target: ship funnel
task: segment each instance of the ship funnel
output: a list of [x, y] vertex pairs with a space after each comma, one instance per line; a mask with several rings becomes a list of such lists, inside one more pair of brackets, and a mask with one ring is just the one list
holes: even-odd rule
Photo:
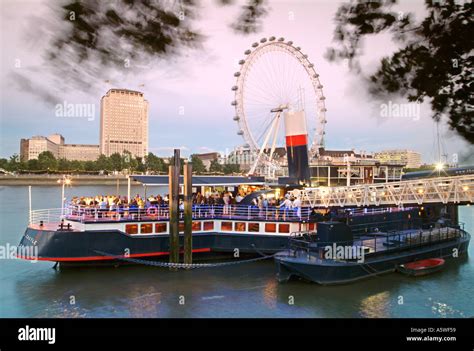
[[306, 120], [304, 111], [289, 111], [284, 113], [284, 119], [286, 142], [289, 175], [290, 181], [299, 184], [310, 184], [310, 177], [308, 155], [308, 137], [306, 125]]

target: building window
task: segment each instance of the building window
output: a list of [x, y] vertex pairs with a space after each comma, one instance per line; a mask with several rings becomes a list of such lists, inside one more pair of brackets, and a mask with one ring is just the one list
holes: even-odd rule
[[221, 230], [224, 231], [232, 231], [232, 222], [222, 222], [221, 225]]
[[251, 232], [259, 232], [260, 230], [260, 224], [258, 223], [248, 223], [248, 231]]
[[178, 229], [179, 233], [183, 233], [184, 231], [184, 222], [180, 222], [178, 226]]
[[138, 234], [138, 225], [136, 224], [128, 224], [125, 226], [125, 230], [127, 234]]
[[290, 231], [290, 225], [288, 224], [279, 224], [279, 233], [289, 233]]
[[246, 231], [246, 223], [244, 222], [235, 222], [235, 231], [242, 232]]
[[141, 224], [140, 229], [141, 234], [148, 234], [153, 233], [153, 225], [150, 223], [144, 223], [146, 224]]
[[155, 233], [166, 233], [167, 231], [167, 223], [156, 223], [155, 226]]

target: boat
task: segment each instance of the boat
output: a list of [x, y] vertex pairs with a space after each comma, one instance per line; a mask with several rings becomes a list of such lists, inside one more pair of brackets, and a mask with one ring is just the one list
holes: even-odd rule
[[[288, 248], [276, 254], [274, 258], [277, 268], [277, 277], [280, 282], [286, 282], [292, 279], [297, 278], [324, 285], [341, 284], [349, 283], [391, 272], [395, 272], [401, 265], [409, 269], [420, 267], [428, 261], [434, 263], [432, 257], [438, 257], [444, 260], [466, 254], [470, 240], [470, 234], [464, 230], [462, 224], [458, 225], [446, 224], [442, 226], [438, 224], [425, 228], [418, 228], [394, 231], [376, 231], [355, 235], [349, 226], [344, 223], [331, 221], [319, 223], [317, 232], [304, 232], [296, 233], [290, 238]], [[432, 263], [433, 270], [442, 268], [439, 259], [437, 267]], [[422, 260], [423, 264], [413, 263]]]
[[412, 262], [398, 266], [397, 270], [402, 273], [411, 276], [421, 276], [429, 274], [434, 273], [442, 269], [445, 263], [445, 260], [441, 258], [431, 258]]
[[[169, 254], [169, 212], [167, 206], [154, 205], [144, 208], [119, 208], [112, 210], [104, 210], [86, 205], [67, 205], [63, 208], [31, 211], [29, 224], [18, 246], [17, 257], [28, 260], [36, 260], [56, 262], [63, 266], [77, 266], [111, 264], [115, 265], [125, 263], [124, 259], [156, 260], [166, 259]], [[385, 207], [366, 209], [335, 210], [331, 212], [326, 209], [316, 213], [308, 206], [302, 206], [299, 212], [273, 207], [259, 208], [253, 205], [244, 197], [240, 204], [228, 205], [193, 205], [192, 217], [193, 260], [198, 260], [218, 255], [238, 258], [247, 255], [254, 256], [275, 254], [286, 248], [292, 233], [304, 231], [316, 231], [320, 223], [332, 219], [349, 223], [355, 232], [376, 226], [388, 230], [392, 230], [402, 225], [408, 228], [420, 219], [418, 207], [397, 208]], [[194, 176], [192, 181], [196, 191], [205, 192], [221, 188], [234, 193], [243, 187], [253, 190], [248, 196], [254, 196], [252, 192], [261, 191], [268, 196], [274, 196], [279, 192], [285, 192], [284, 187], [268, 187], [262, 178], [248, 177]], [[167, 176], [137, 176], [136, 180], [148, 187], [156, 185], [166, 185]], [[184, 222], [180, 221], [179, 227], [181, 248], [184, 240]]]

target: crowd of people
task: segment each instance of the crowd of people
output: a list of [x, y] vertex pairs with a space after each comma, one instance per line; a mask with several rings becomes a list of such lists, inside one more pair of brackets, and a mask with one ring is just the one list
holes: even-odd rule
[[[249, 194], [236, 192], [235, 196], [232, 192], [218, 192], [216, 191], [203, 194], [200, 191], [192, 195], [193, 211], [196, 216], [202, 216], [206, 217], [220, 215], [248, 216], [257, 217], [293, 218], [300, 218], [304, 215], [309, 215], [308, 209], [302, 207], [300, 198], [294, 197], [289, 194], [280, 197], [270, 196], [266, 196], [262, 194], [255, 196], [249, 201], [243, 202], [244, 197]], [[138, 194], [129, 199], [125, 196], [115, 195], [99, 195], [88, 197], [73, 197], [69, 203], [70, 207], [74, 209], [76, 213], [81, 211], [84, 213], [99, 213], [101, 217], [117, 214], [127, 215], [136, 213], [143, 214], [164, 216], [168, 215], [169, 195], [151, 195], [144, 197]], [[184, 203], [182, 198], [179, 199], [179, 207], [180, 211], [184, 211]]]

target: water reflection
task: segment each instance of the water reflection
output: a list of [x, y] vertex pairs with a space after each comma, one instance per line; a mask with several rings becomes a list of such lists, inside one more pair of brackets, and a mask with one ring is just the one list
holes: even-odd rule
[[[456, 260], [448, 260], [442, 271], [430, 276], [415, 278], [394, 273], [347, 285], [335, 286], [324, 286], [298, 281], [281, 284], [276, 281], [274, 262], [266, 261], [218, 268], [175, 272], [149, 267], [93, 268], [55, 271], [51, 269], [52, 263], [39, 262], [34, 264], [18, 260], [1, 260], [0, 265], [0, 317], [204, 317], [428, 317], [474, 317], [474, 305], [471, 300], [474, 287], [474, 267], [469, 256], [463, 256]], [[17, 245], [26, 224], [28, 204], [25, 187], [6, 187], [3, 191], [4, 201], [0, 201], [0, 243]], [[57, 189], [44, 187], [34, 190], [34, 197], [40, 194], [45, 203], [54, 203], [60, 195]], [[474, 207], [464, 209], [459, 220], [467, 222], [467, 231], [474, 232]], [[81, 187], [70, 190], [79, 194], [109, 193], [104, 188]], [[185, 305], [179, 305], [180, 296], [185, 296]], [[403, 296], [403, 304], [398, 304], [398, 296]], [[291, 295], [294, 299], [294, 305], [289, 304]], [[75, 304], [71, 304], [71, 296], [75, 297]], [[470, 251], [474, 253], [474, 247], [471, 242]]]
[[367, 297], [361, 301], [359, 310], [361, 317], [378, 318], [385, 318], [390, 317], [390, 311], [391, 297], [389, 291], [385, 291], [380, 293]]

